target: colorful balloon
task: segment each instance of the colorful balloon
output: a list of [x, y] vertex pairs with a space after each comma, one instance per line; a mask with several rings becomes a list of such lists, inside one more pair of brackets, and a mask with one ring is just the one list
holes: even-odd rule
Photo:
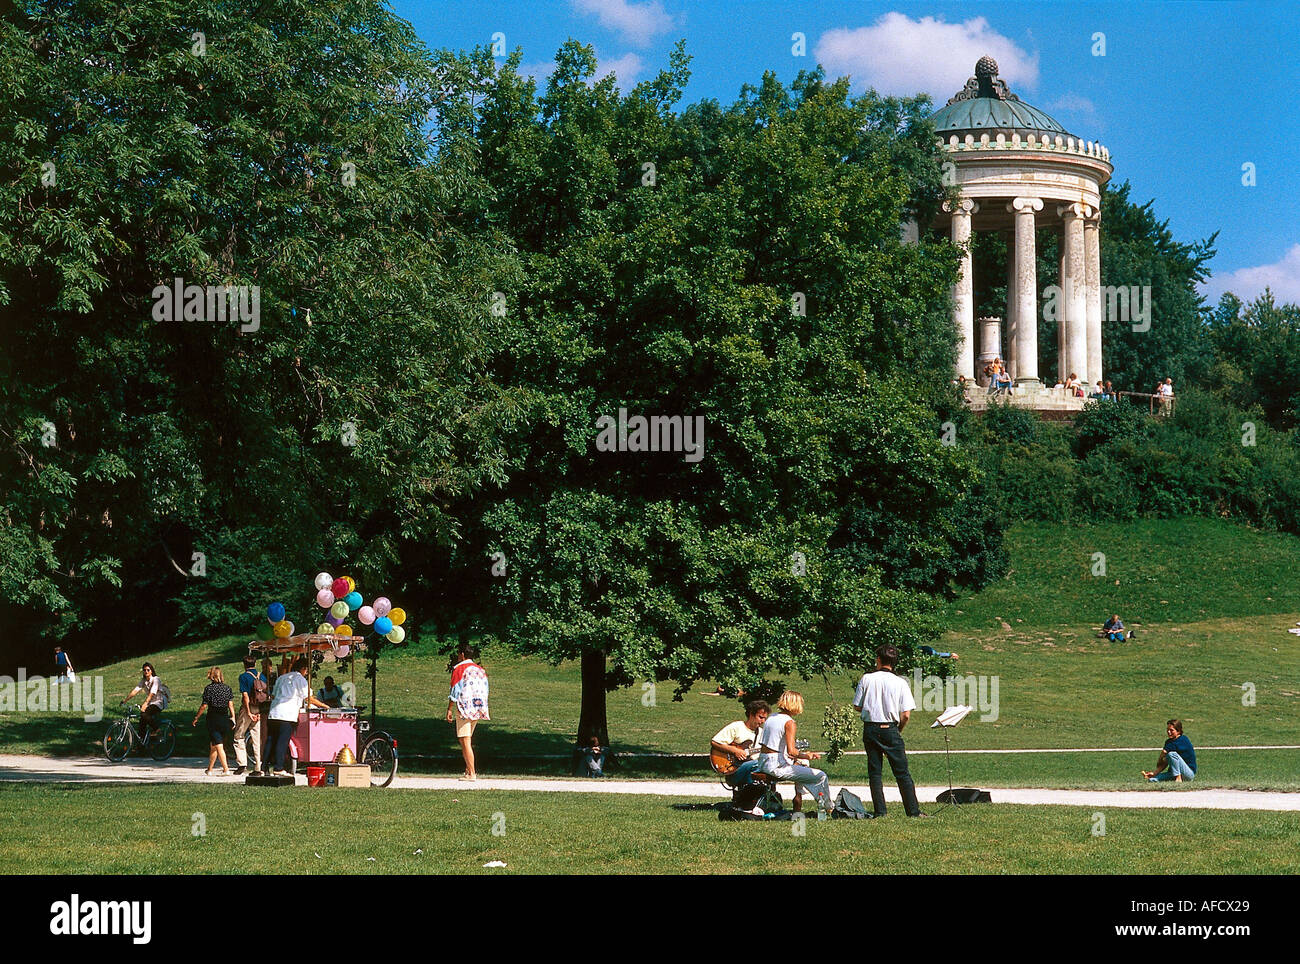
[[342, 600], [338, 600], [331, 606], [330, 611], [331, 615], [337, 617], [341, 620], [350, 613], [350, 608], [346, 602]]
[[406, 619], [406, 614], [404, 610], [400, 608], [392, 608], [388, 614], [394, 626], [402, 626]]
[[286, 611], [284, 605], [278, 602], [274, 602], [267, 607], [267, 617], [271, 622], [276, 623], [280, 622], [284, 620]]
[[314, 580], [314, 585], [317, 590], [324, 590], [331, 589], [333, 582], [333, 578], [328, 572], [320, 572]]
[[388, 616], [392, 607], [390, 600], [386, 597], [381, 597], [375, 599], [372, 605], [376, 616], [381, 617]]
[[274, 634], [273, 625], [268, 622], [260, 625], [256, 631], [256, 638], [260, 641], [268, 641], [274, 638]]
[[353, 590], [344, 597], [344, 601], [348, 604], [350, 610], [356, 610], [362, 605], [363, 599], [360, 593]]
[[342, 624], [336, 628], [336, 635], [347, 637], [351, 637], [353, 634], [351, 625]]
[[350, 644], [342, 644], [338, 646], [338, 656], [341, 658], [348, 656], [350, 652]]
[[335, 633], [335, 628], [327, 622], [326, 622], [319, 625], [316, 630], [316, 633], [322, 635], [331, 635]]
[[340, 577], [334, 580], [331, 587], [331, 591], [336, 598], [343, 598], [350, 590], [347, 585], [347, 581], [344, 578]]
[[356, 586], [355, 581], [350, 577], [346, 576], [342, 578], [346, 581], [347, 587], [347, 592], [350, 593], [355, 591]]
[[330, 625], [336, 628], [343, 624], [343, 617], [338, 617], [331, 615], [326, 618]]
[[319, 591], [316, 597], [316, 602], [321, 608], [328, 609], [334, 604], [335, 598], [331, 590], [327, 588]]
[[274, 624], [273, 631], [276, 638], [286, 638], [291, 635], [291, 624], [283, 619]]
[[391, 631], [393, 627], [390, 619], [386, 616], [376, 617], [374, 625], [375, 632], [382, 636], [386, 636]]
[[357, 614], [359, 621], [364, 625], [372, 625], [376, 618], [376, 614], [371, 606], [363, 606], [358, 609]]
[[389, 641], [395, 644], [399, 644], [403, 642], [405, 638], [405, 632], [403, 628], [399, 626], [394, 626], [386, 636]]

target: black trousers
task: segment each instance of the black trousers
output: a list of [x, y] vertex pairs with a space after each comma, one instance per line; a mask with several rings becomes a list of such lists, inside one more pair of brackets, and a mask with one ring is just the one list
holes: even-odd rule
[[874, 813], [877, 817], [886, 815], [886, 804], [883, 790], [882, 759], [887, 757], [899, 789], [905, 811], [909, 817], [920, 814], [914, 783], [909, 772], [904, 742], [897, 724], [891, 723], [884, 725], [877, 722], [863, 722], [863, 741], [868, 760], [868, 774]]

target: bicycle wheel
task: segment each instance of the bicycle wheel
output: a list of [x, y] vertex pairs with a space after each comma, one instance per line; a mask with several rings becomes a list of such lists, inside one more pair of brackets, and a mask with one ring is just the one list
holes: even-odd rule
[[108, 760], [115, 763], [120, 762], [129, 754], [133, 744], [133, 738], [130, 725], [126, 720], [118, 720], [111, 724], [105, 734], [103, 741], [104, 750]]
[[149, 748], [151, 757], [156, 761], [162, 761], [167, 759], [172, 755], [175, 745], [175, 728], [171, 722], [165, 720], [160, 722], [156, 731], [150, 738]]
[[372, 737], [364, 746], [360, 762], [371, 766], [371, 787], [387, 787], [394, 778], [398, 764], [396, 749], [390, 737], [385, 734], [381, 734]]

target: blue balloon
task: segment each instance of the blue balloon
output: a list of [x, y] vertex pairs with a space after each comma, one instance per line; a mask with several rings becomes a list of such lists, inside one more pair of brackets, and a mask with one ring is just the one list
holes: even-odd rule
[[361, 607], [363, 603], [363, 598], [360, 593], [354, 590], [345, 596], [344, 600], [348, 605], [350, 611], [355, 611]]
[[385, 637], [392, 630], [393, 626], [390, 618], [386, 617], [377, 617], [373, 624], [374, 631], [380, 635]]
[[270, 604], [267, 608], [267, 618], [273, 623], [278, 623], [284, 619], [286, 611], [282, 603], [277, 602]]

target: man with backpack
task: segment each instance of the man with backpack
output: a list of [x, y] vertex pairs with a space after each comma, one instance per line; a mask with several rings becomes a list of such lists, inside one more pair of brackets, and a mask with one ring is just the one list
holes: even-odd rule
[[261, 753], [263, 732], [262, 717], [270, 701], [270, 691], [265, 676], [256, 670], [256, 659], [250, 655], [243, 658], [244, 670], [238, 680], [241, 703], [234, 732], [234, 743], [237, 766], [233, 773], [242, 775], [247, 769], [247, 750], [245, 741], [251, 737], [253, 754], [253, 775], [261, 775], [262, 769]]

